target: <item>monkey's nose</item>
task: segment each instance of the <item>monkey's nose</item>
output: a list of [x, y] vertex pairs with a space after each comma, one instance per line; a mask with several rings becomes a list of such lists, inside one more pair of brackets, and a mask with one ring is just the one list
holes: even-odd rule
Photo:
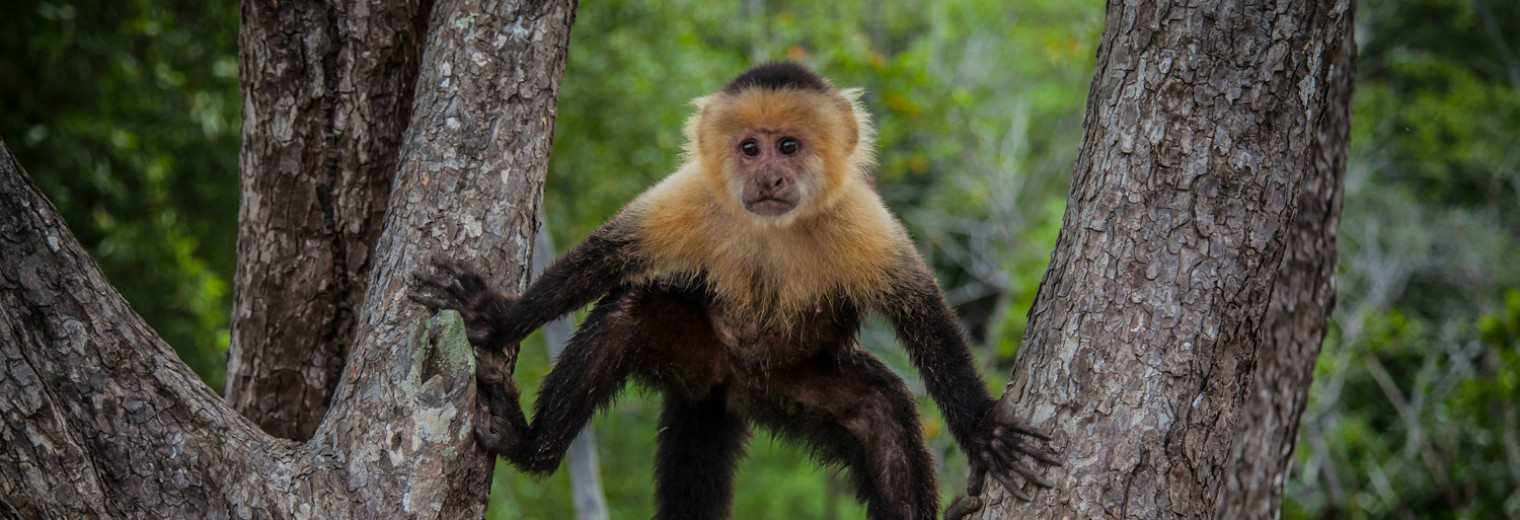
[[780, 191], [786, 188], [789, 183], [788, 177], [783, 173], [779, 171], [768, 171], [756, 177], [755, 181], [757, 186], [764, 191], [773, 192]]

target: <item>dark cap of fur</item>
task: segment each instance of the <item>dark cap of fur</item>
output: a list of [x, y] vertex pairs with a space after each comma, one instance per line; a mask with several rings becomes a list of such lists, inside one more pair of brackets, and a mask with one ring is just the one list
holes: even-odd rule
[[723, 89], [723, 93], [732, 94], [753, 88], [788, 89], [823, 92], [828, 92], [832, 87], [826, 80], [795, 63], [789, 62], [772, 62], [757, 66], [742, 74], [732, 81]]

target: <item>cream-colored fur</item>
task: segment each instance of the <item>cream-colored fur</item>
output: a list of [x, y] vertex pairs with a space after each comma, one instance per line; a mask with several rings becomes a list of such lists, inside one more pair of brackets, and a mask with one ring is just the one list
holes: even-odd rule
[[[856, 91], [833, 91], [830, 95], [794, 90], [755, 89], [734, 95], [718, 94], [697, 100], [698, 112], [687, 125], [687, 161], [676, 172], [638, 197], [627, 209], [640, 249], [654, 268], [651, 276], [707, 274], [722, 303], [765, 316], [777, 316], [829, 303], [830, 296], [843, 296], [856, 301], [871, 302], [885, 290], [891, 275], [914, 255], [911, 242], [870, 184], [873, 137], [868, 119], [855, 103]], [[782, 218], [757, 216], [744, 210], [726, 176], [737, 141], [728, 142], [748, 128], [782, 129], [802, 139], [817, 171], [805, 172], [813, 186], [801, 205]]]

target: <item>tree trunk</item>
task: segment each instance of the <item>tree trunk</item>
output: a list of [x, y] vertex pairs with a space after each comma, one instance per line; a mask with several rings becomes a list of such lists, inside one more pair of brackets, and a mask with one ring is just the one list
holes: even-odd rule
[[354, 312], [367, 285], [370, 261], [397, 165], [399, 144], [409, 118], [431, 0], [386, 3], [243, 0], [239, 45], [243, 101], [243, 144], [240, 160], [242, 201], [225, 397], [234, 408], [272, 435], [298, 440], [308, 439], [324, 415], [356, 330]]
[[[426, 48], [384, 223], [357, 315], [353, 348], [326, 415], [308, 442], [298, 443], [266, 435], [203, 385], [112, 289], [4, 147], [0, 151], [0, 389], [0, 517], [290, 518], [478, 518], [484, 514], [493, 460], [474, 444], [475, 363], [456, 313], [430, 320], [404, 297], [408, 274], [432, 254], [490, 262], [505, 277], [523, 278], [549, 150], [554, 109], [574, 8], [573, 2], [494, 3], [475, 0], [441, 0], [431, 13]], [[247, 131], [279, 131], [253, 125]]]
[[991, 490], [982, 518], [1212, 518], [1227, 475], [1236, 420], [1248, 393], [1266, 313], [1304, 179], [1316, 162], [1315, 133], [1329, 107], [1331, 67], [1349, 30], [1349, 2], [1248, 2], [1208, 0], [1193, 5], [1111, 2], [1087, 110], [1086, 129], [1058, 242], [1030, 318], [1019, 361], [1003, 403], [1053, 433], [1065, 465], [1045, 471], [1057, 487], [1037, 493], [1032, 504], [1020, 504], [1000, 489]]
[[[1301, 419], [1308, 397], [1316, 362], [1324, 341], [1335, 300], [1334, 275], [1337, 263], [1336, 243], [1349, 138], [1352, 94], [1354, 89], [1356, 45], [1353, 37], [1345, 36], [1335, 57], [1327, 86], [1327, 109], [1315, 129], [1311, 160], [1299, 196], [1297, 214], [1289, 230], [1284, 259], [1278, 269], [1272, 300], [1261, 330], [1260, 350], [1251, 390], [1240, 413], [1236, 436], [1232, 445], [1225, 491], [1221, 493], [1216, 519], [1277, 519]], [[1354, 16], [1354, 6], [1347, 9], [1348, 27]]]

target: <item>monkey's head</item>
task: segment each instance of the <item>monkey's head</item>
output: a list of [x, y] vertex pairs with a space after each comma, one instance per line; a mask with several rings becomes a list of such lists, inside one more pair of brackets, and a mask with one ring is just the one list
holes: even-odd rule
[[696, 100], [699, 111], [688, 123], [689, 152], [696, 156], [704, 172], [724, 197], [723, 205], [736, 213], [748, 214], [764, 224], [787, 225], [799, 218], [829, 209], [851, 183], [869, 183], [869, 164], [872, 156], [869, 124], [864, 112], [855, 105], [856, 91], [838, 89], [826, 80], [793, 63], [780, 62], [758, 66], [739, 76], [718, 93]]

